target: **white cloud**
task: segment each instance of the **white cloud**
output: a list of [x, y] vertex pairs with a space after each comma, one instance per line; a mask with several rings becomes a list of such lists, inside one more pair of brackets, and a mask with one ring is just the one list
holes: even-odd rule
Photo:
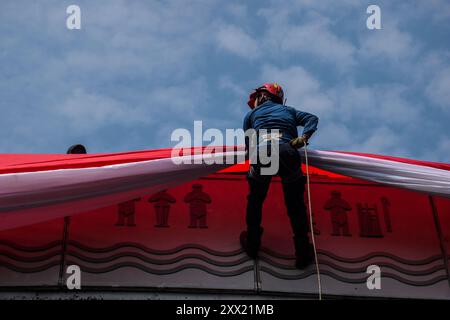
[[368, 136], [363, 139], [354, 139], [359, 142], [357, 142], [350, 146], [347, 150], [368, 153], [372, 153], [386, 155], [390, 155], [404, 157], [410, 157], [411, 153], [407, 149], [404, 143], [404, 137], [400, 136], [398, 131], [395, 131], [385, 126], [381, 126], [374, 129]]
[[356, 48], [350, 39], [343, 37], [338, 21], [344, 15], [348, 14], [349, 10], [358, 5], [358, 1], [353, 0], [343, 1], [334, 1], [286, 0], [282, 5], [277, 1], [271, 1], [270, 5], [261, 7], [257, 12], [258, 16], [263, 17], [267, 26], [264, 33], [265, 49], [276, 55], [289, 55], [293, 60], [305, 59], [326, 63], [328, 67], [341, 72], [349, 72], [347, 69], [355, 65], [355, 58]]
[[403, 126], [403, 130], [420, 120], [423, 107], [410, 98], [410, 91], [407, 87], [393, 83], [388, 83], [380, 85], [366, 86], [358, 86], [352, 83], [342, 83], [329, 90], [329, 96], [335, 103], [334, 113], [330, 114], [331, 117], [339, 116], [342, 121], [358, 123], [365, 123], [371, 126], [389, 125], [394, 127]]
[[219, 79], [219, 88], [222, 89], [228, 93], [231, 93], [239, 97], [245, 96], [250, 93], [245, 91], [243, 87], [240, 85], [238, 81], [233, 80], [228, 76], [221, 76]]
[[71, 130], [75, 130], [79, 133], [88, 133], [103, 126], [115, 124], [127, 125], [137, 123], [149, 123], [149, 118], [144, 116], [139, 110], [132, 106], [125, 105], [109, 97], [104, 96], [92, 93], [88, 93], [81, 89], [75, 89], [73, 93], [59, 106], [55, 106], [54, 112], [58, 113], [66, 118], [66, 122]]
[[435, 23], [441, 27], [447, 23], [447, 25], [450, 17], [450, 3], [446, 0], [430, 0], [426, 1], [416, 0], [414, 3], [415, 12], [410, 13], [412, 14], [419, 15], [424, 15], [430, 18], [431, 22]]
[[[62, 150], [75, 139], [85, 138], [93, 145], [99, 146], [109, 139], [114, 141], [114, 145], [126, 146], [129, 141], [128, 150], [139, 140], [133, 130], [139, 130], [142, 136], [146, 135], [146, 126], [160, 129], [176, 127], [179, 120], [192, 118], [205, 104], [207, 93], [204, 81], [198, 81], [198, 77], [193, 74], [206, 43], [212, 44], [213, 37], [207, 28], [213, 18], [209, 13], [217, 5], [216, 1], [196, 1], [188, 6], [183, 2], [174, 1], [163, 3], [156, 1], [150, 3], [115, 0], [104, 4], [88, 1], [79, 1], [82, 12], [82, 30], [69, 32], [65, 27], [65, 5], [42, 1], [37, 6], [13, 1], [3, 4], [0, 17], [11, 29], [3, 31], [9, 34], [14, 29], [13, 35], [0, 44], [0, 55], [9, 63], [1, 65], [0, 93], [4, 98], [0, 103], [0, 108], [4, 116], [0, 121], [4, 130], [9, 131], [15, 143], [43, 151]], [[115, 133], [118, 127], [131, 127], [124, 135], [117, 137]], [[160, 141], [146, 138], [148, 144], [160, 145]], [[14, 149], [9, 145], [5, 150]]]
[[426, 88], [426, 94], [429, 99], [434, 103], [439, 106], [445, 111], [450, 112], [450, 67], [446, 68], [438, 71], [431, 80], [429, 84]]
[[334, 122], [320, 122], [319, 130], [312, 141], [314, 141], [314, 144], [323, 146], [323, 148], [330, 149], [338, 150], [342, 148], [346, 149], [354, 143], [353, 139], [358, 135], [352, 134], [350, 129], [342, 123]]
[[174, 117], [179, 117], [183, 120], [190, 120], [188, 121], [199, 120], [203, 115], [203, 111], [208, 112], [212, 111], [199, 108], [205, 105], [209, 101], [208, 86], [204, 80], [200, 78], [198, 79], [192, 79], [185, 83], [167, 86], [156, 86], [148, 88], [148, 92], [146, 95], [145, 104], [149, 111], [149, 116], [160, 121], [169, 120]]
[[286, 69], [280, 69], [276, 67], [268, 65], [264, 65], [261, 76], [260, 75], [261, 82], [278, 82], [284, 89], [287, 100], [287, 104], [297, 106], [297, 108], [304, 108], [308, 111], [318, 114], [319, 116], [324, 115], [332, 109], [333, 103], [321, 88], [320, 82], [309, 73], [302, 66], [293, 66]]
[[376, 59], [385, 58], [394, 63], [397, 63], [403, 60], [409, 59], [416, 54], [418, 50], [417, 46], [414, 42], [412, 36], [406, 32], [400, 31], [396, 23], [383, 22], [382, 28], [381, 30], [367, 31], [361, 34], [361, 45], [358, 53], [362, 59]]
[[260, 11], [261, 12], [268, 15], [272, 14], [272, 15], [276, 14], [280, 12], [286, 13], [293, 14], [300, 12], [310, 12], [319, 13], [327, 15], [331, 17], [335, 17], [353, 8], [358, 8], [362, 7], [365, 14], [365, 7], [361, 5], [361, 0], [342, 0], [338, 1], [332, 0], [284, 0], [282, 6], [280, 6], [280, 2], [277, 0], [271, 0], [269, 5], [264, 6]]
[[289, 52], [310, 54], [313, 57], [327, 62], [331, 62], [341, 71], [354, 65], [354, 59], [355, 47], [348, 41], [340, 38], [331, 32], [329, 24], [326, 20], [318, 19], [315, 21], [299, 25], [289, 25], [284, 32], [281, 42], [281, 49]]
[[[441, 161], [448, 163], [450, 162], [450, 137], [442, 137], [438, 142], [437, 147], [435, 150], [431, 150], [431, 153], [435, 153], [434, 159], [438, 159]], [[428, 158], [430, 158], [429, 154], [428, 153]]]
[[217, 32], [217, 39], [219, 47], [244, 58], [248, 58], [252, 59], [257, 57], [260, 55], [259, 50], [259, 46], [256, 40], [240, 28], [232, 25], [224, 25], [220, 26]]
[[226, 6], [226, 10], [230, 12], [234, 17], [242, 19], [243, 18], [247, 17], [248, 13], [247, 6], [243, 4], [231, 3], [230, 3]]

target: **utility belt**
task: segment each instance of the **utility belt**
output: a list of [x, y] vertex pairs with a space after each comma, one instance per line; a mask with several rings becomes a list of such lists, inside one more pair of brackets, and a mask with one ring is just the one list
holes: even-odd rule
[[270, 143], [282, 143], [282, 139], [283, 135], [281, 132], [270, 132], [269, 130], [269, 132], [262, 134], [258, 134], [258, 145], [264, 145]]

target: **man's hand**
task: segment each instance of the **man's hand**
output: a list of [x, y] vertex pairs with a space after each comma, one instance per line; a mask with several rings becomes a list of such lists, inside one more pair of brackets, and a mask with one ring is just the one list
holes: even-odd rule
[[308, 135], [304, 135], [300, 137], [298, 137], [290, 141], [291, 146], [297, 149], [298, 149], [306, 145], [308, 145], [308, 141], [309, 137]]

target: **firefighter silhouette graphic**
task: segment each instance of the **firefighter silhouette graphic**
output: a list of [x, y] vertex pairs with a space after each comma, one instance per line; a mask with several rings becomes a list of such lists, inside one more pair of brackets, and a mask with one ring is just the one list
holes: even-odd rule
[[376, 205], [370, 206], [366, 203], [365, 204], [359, 203], [357, 205], [359, 223], [360, 231], [360, 237], [383, 237], [380, 226], [377, 207]]
[[347, 236], [351, 236], [349, 231], [348, 216], [348, 211], [353, 210], [348, 202], [341, 198], [341, 193], [335, 190], [331, 192], [331, 197], [325, 204], [323, 209], [330, 211], [331, 216], [332, 230], [333, 228], [332, 235], [335, 236], [341, 236], [339, 235]]
[[138, 198], [123, 202], [118, 204], [118, 219], [115, 225], [118, 226], [123, 226], [132, 227], [136, 226], [135, 221], [135, 202], [142, 200], [140, 199], [142, 198]]
[[315, 215], [313, 210], [312, 214], [313, 224], [313, 231], [315, 235], [320, 235], [321, 231], [320, 233], [320, 230], [317, 225], [315, 219]]
[[167, 190], [163, 190], [151, 196], [148, 200], [149, 203], [153, 203], [155, 211], [156, 217], [156, 222], [155, 227], [165, 228], [169, 227], [168, 220], [171, 204], [176, 203], [176, 199], [167, 192]]
[[207, 228], [207, 204], [210, 204], [212, 202], [210, 197], [207, 193], [203, 192], [203, 186], [199, 184], [195, 184], [191, 188], [194, 189], [185, 196], [184, 201], [189, 204], [190, 216], [190, 223], [189, 228]]
[[386, 227], [386, 231], [388, 232], [392, 232], [392, 224], [391, 220], [389, 206], [390, 208], [390, 201], [385, 197], [381, 197], [382, 209], [383, 207], [384, 220]]

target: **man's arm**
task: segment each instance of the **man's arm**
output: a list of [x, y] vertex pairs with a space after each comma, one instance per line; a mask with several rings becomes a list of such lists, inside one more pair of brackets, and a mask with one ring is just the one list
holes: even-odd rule
[[318, 117], [312, 114], [305, 112], [299, 111], [294, 109], [296, 118], [296, 124], [304, 127], [303, 131], [302, 136], [294, 139], [290, 142], [293, 147], [297, 148], [301, 148], [307, 144], [309, 139], [312, 135], [317, 129], [318, 121]]
[[309, 113], [296, 110], [296, 121], [297, 125], [300, 125], [304, 127], [302, 135], [308, 138], [317, 130], [318, 121], [318, 117], [314, 115]]

